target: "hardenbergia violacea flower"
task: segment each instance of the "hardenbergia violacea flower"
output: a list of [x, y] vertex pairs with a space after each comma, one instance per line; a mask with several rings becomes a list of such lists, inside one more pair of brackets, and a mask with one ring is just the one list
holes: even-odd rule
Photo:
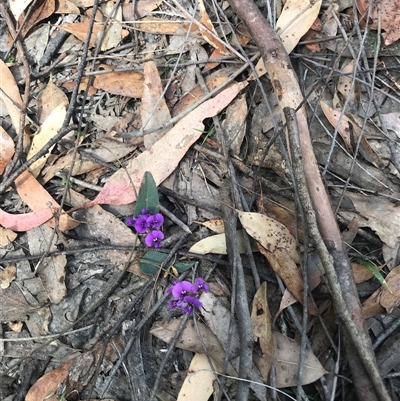
[[199, 298], [202, 292], [209, 292], [209, 285], [201, 278], [196, 278], [194, 285], [188, 281], [177, 281], [165, 291], [167, 294], [171, 294], [173, 298], [169, 301], [169, 305], [171, 309], [176, 308], [181, 308], [182, 313], [191, 314], [195, 308], [199, 308], [203, 306]]
[[134, 228], [137, 233], [145, 236], [144, 243], [149, 247], [158, 248], [162, 246], [162, 241], [164, 238], [164, 234], [160, 229], [164, 222], [164, 216], [160, 213], [151, 214], [148, 209], [143, 209], [138, 216], [129, 217], [126, 221], [127, 225]]

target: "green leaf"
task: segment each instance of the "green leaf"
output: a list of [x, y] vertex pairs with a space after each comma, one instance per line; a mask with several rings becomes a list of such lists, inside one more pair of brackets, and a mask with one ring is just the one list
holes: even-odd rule
[[[154, 274], [158, 272], [161, 267], [161, 265], [167, 257], [167, 254], [159, 252], [160, 251], [148, 250], [143, 256], [139, 263], [140, 270], [146, 274]], [[181, 273], [193, 267], [195, 263], [194, 261], [176, 261], [174, 264], [172, 259], [164, 269], [166, 270], [172, 265], [176, 268], [179, 273]]]
[[386, 281], [383, 276], [375, 265], [370, 262], [362, 260], [357, 260], [359, 263], [363, 265], [374, 274], [375, 278], [381, 283], [381, 285], [387, 289], [388, 289], [388, 287]]
[[140, 215], [143, 209], [148, 209], [153, 214], [159, 212], [159, 199], [157, 187], [153, 177], [150, 172], [145, 172], [140, 188], [138, 195], [134, 212], [135, 217], [136, 216]]

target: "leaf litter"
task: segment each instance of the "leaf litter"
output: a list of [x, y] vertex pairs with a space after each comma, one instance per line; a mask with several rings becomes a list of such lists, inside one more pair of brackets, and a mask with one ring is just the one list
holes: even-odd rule
[[[179, 399], [208, 399], [216, 391], [216, 373], [231, 375], [224, 390], [235, 400], [239, 370], [240, 334], [236, 315], [231, 315], [231, 305], [239, 296], [251, 303], [254, 344], [253, 368], [247, 372], [253, 397], [267, 400], [267, 390], [256, 383], [269, 385], [271, 365], [275, 370], [275, 388], [311, 385], [323, 376], [333, 385], [333, 369], [324, 357], [337, 346], [339, 339], [326, 285], [323, 267], [307, 241], [307, 229], [296, 207], [290, 165], [283, 142], [274, 137], [274, 130], [281, 122], [279, 107], [266, 77], [263, 89], [255, 89], [254, 70], [260, 78], [266, 71], [260, 58], [254, 69], [239, 70], [245, 58], [253, 56], [251, 38], [244, 25], [234, 25], [229, 4], [214, 8], [201, 0], [192, 20], [179, 1], [142, 1], [121, 4], [108, 1], [96, 9], [94, 0], [56, 3], [13, 1], [10, 10], [19, 25], [21, 41], [36, 43], [35, 34], [40, 31], [46, 40], [36, 47], [29, 46], [30, 65], [12, 39], [12, 25], [1, 36], [9, 54], [1, 62], [1, 149], [0, 168], [3, 182], [27, 160], [42, 152], [40, 158], [13, 178], [3, 189], [0, 216], [2, 268], [0, 272], [0, 293], [2, 328], [2, 376], [17, 378], [21, 386], [0, 385], [1, 398], [10, 401], [16, 393], [28, 400], [77, 399], [130, 400], [151, 392]], [[358, 222], [352, 238], [343, 233], [373, 342], [398, 319], [399, 303], [399, 159], [398, 38], [397, 3], [382, 2], [380, 8], [357, 0], [358, 20], [345, 0], [334, 5], [287, 1], [282, 8], [267, 12], [288, 52], [299, 61], [303, 74], [301, 79], [308, 109], [315, 153], [342, 230], [356, 217]], [[236, 189], [251, 207], [237, 210], [236, 242], [245, 268], [246, 292], [237, 294], [229, 261], [232, 254], [218, 207], [218, 193], [225, 178], [234, 179], [225, 162], [228, 156], [234, 165]], [[142, 178], [150, 171], [160, 198], [155, 206], [166, 215], [162, 229], [164, 250], [149, 250], [127, 222], [134, 215], [148, 216], [135, 206]], [[169, 283], [178, 282], [193, 269], [208, 281], [212, 292], [203, 292], [196, 302], [202, 304], [175, 340], [181, 321], [179, 311], [169, 309], [164, 295]], [[378, 361], [386, 373], [396, 373], [396, 364], [383, 359], [396, 335], [389, 333], [377, 349]], [[78, 67], [93, 15], [95, 21], [88, 44], [93, 57], [81, 77]], [[308, 295], [308, 348], [299, 342], [305, 290]], [[50, 63], [41, 66], [42, 55], [58, 40]], [[179, 373], [165, 356], [165, 343], [170, 344]], [[353, 391], [347, 382], [341, 382], [333, 397]], [[41, 368], [29, 376], [28, 354]], [[366, 26], [370, 30], [362, 47], [354, 29], [363, 34]], [[365, 272], [369, 260], [381, 270], [377, 273]], [[320, 387], [313, 384], [304, 391], [324, 394]], [[339, 31], [351, 36], [347, 42], [335, 37]], [[64, 137], [57, 136], [68, 125], [75, 125]], [[80, 90], [81, 104], [73, 94], [74, 85]], [[221, 86], [220, 92], [194, 105]], [[49, 18], [59, 18], [55, 24], [48, 26]], [[345, 367], [338, 373], [350, 376]], [[299, 360], [304, 371], [299, 378]], [[26, 73], [31, 73], [28, 90]]]

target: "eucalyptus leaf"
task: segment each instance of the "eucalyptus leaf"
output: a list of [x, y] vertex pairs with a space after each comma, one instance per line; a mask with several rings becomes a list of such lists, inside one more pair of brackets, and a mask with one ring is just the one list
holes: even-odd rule
[[[140, 269], [143, 273], [148, 274], [154, 274], [158, 272], [162, 263], [166, 260], [167, 254], [158, 251], [152, 250], [148, 250], [143, 256], [139, 263]], [[194, 261], [175, 261], [171, 260], [166, 267], [165, 265], [164, 268], [165, 270], [173, 265], [179, 273], [181, 273], [193, 267], [195, 263]]]
[[141, 215], [143, 209], [147, 209], [153, 214], [159, 212], [159, 197], [157, 187], [151, 172], [146, 171], [143, 178], [139, 191], [134, 212], [135, 216]]

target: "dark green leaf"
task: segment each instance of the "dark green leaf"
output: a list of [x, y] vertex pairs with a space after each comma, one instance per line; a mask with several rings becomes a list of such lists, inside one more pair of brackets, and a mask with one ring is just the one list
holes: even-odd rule
[[[158, 272], [162, 264], [168, 255], [154, 250], [148, 250], [143, 256], [139, 263], [140, 269], [143, 273], [148, 274], [154, 274]], [[168, 264], [169, 265], [164, 267], [164, 270], [168, 268], [172, 265], [176, 268], [179, 273], [181, 273], [193, 267], [195, 263], [194, 261], [175, 261], [174, 264], [172, 259]]]
[[159, 212], [159, 199], [157, 187], [154, 180], [153, 175], [149, 172], [145, 172], [140, 188], [137, 199], [134, 214], [136, 216], [140, 215], [143, 209], [148, 209], [153, 214]]

